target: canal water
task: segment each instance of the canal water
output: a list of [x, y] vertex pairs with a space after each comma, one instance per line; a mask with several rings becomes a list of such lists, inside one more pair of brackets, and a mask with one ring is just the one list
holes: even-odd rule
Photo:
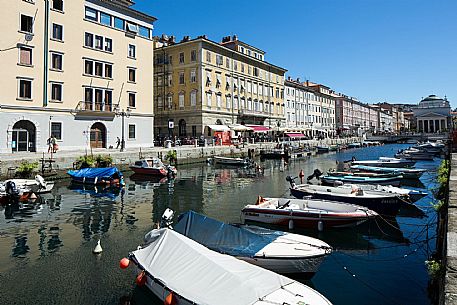
[[[163, 211], [169, 206], [178, 214], [190, 209], [227, 222], [240, 222], [240, 211], [244, 205], [255, 202], [258, 195], [269, 197], [289, 196], [286, 175], [297, 176], [302, 168], [307, 176], [317, 167], [322, 171], [335, 167], [337, 161], [349, 160], [354, 156], [360, 160], [394, 155], [397, 150], [409, 146], [396, 144], [335, 152], [302, 159], [295, 159], [285, 166], [279, 159], [260, 162], [264, 168], [263, 175], [250, 170], [219, 168], [203, 164], [179, 168], [175, 181], [145, 181], [126, 172], [126, 187], [123, 191], [111, 192], [101, 189], [83, 189], [72, 186], [69, 181], [58, 182], [52, 193], [43, 196], [37, 204], [14, 209], [0, 208], [0, 304], [141, 304], [163, 304], [149, 292], [135, 287], [133, 270], [119, 270], [119, 260], [140, 244], [144, 235], [158, 222]], [[392, 221], [382, 219], [356, 228], [318, 232], [314, 230], [298, 232], [322, 239], [334, 247], [335, 251], [324, 261], [316, 275], [311, 279], [303, 282], [319, 291], [335, 304], [411, 304], [418, 305], [431, 303], [427, 286], [429, 278], [425, 262], [435, 250], [436, 214], [430, 203], [434, 200], [431, 190], [436, 186], [436, 170], [441, 160], [417, 162], [416, 167], [428, 169], [419, 182], [408, 187], [422, 189], [431, 194], [416, 203], [419, 208], [404, 211]], [[91, 253], [99, 238], [104, 251], [98, 257]]]

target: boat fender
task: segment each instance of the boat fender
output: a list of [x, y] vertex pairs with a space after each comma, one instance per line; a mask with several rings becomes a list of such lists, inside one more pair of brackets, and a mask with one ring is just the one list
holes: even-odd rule
[[95, 177], [94, 182], [94, 184], [97, 184], [98, 180], [98, 177]]
[[97, 244], [93, 251], [94, 254], [100, 254], [103, 250], [100, 243], [100, 240], [98, 240]]
[[318, 223], [318, 231], [321, 232], [323, 231], [324, 227], [323, 221], [321, 220], [319, 220]]
[[140, 272], [136, 278], [136, 284], [141, 287], [145, 285], [146, 283], [147, 278], [146, 277], [145, 271], [144, 270]]
[[127, 258], [122, 258], [120, 261], [120, 267], [121, 269], [125, 269], [129, 266], [130, 262], [131, 261]]
[[176, 299], [171, 291], [164, 300], [164, 305], [176, 305]]
[[293, 230], [294, 228], [294, 221], [291, 219], [290, 219], [288, 224], [289, 230]]

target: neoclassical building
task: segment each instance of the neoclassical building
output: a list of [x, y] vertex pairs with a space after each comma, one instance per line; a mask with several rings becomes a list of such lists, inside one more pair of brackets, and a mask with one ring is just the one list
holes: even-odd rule
[[447, 131], [451, 125], [451, 109], [450, 104], [446, 97], [444, 99], [439, 97], [435, 95], [430, 95], [419, 102], [418, 106], [412, 109], [414, 113], [414, 117], [416, 121], [417, 131], [420, 132], [430, 133]]
[[2, 96], [0, 103], [0, 153], [48, 151], [46, 141], [53, 134], [62, 150], [70, 150], [90, 148], [108, 148], [124, 135], [127, 147], [153, 145], [153, 42], [152, 37], [154, 18], [132, 8], [133, 2], [129, 0], [79, 0], [25, 1], [4, 1], [0, 22], [2, 26], [0, 85]]

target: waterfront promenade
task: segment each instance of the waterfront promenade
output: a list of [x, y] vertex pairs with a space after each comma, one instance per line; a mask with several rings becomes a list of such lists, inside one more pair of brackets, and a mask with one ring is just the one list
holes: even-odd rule
[[445, 299], [444, 304], [449, 305], [457, 305], [457, 153], [453, 153], [451, 156], [451, 168], [449, 180], [449, 197], [447, 231], [445, 240], [443, 241], [445, 244], [444, 248], [446, 252], [446, 271], [444, 287], [444, 297]]
[[[59, 151], [52, 155], [53, 170], [64, 170], [73, 168], [73, 164], [79, 157], [88, 154], [99, 155], [110, 155], [113, 159], [113, 164], [118, 165], [127, 165], [133, 163], [141, 157], [158, 157], [163, 159], [170, 150], [176, 150], [177, 154], [177, 164], [187, 164], [205, 162], [207, 158], [217, 155], [242, 155], [247, 156], [249, 149], [254, 149], [256, 155], [263, 149], [267, 149], [272, 148], [278, 144], [275, 142], [260, 142], [248, 144], [216, 146], [210, 145], [203, 147], [198, 147], [191, 145], [178, 146], [169, 148], [159, 147], [128, 148], [121, 152], [117, 149], [94, 149], [67, 151]], [[0, 176], [6, 176], [13, 173], [15, 168], [19, 166], [24, 160], [31, 162], [38, 162], [41, 170], [41, 159], [51, 159], [51, 154], [42, 151], [34, 153], [20, 153], [0, 154]], [[352, 138], [313, 140], [294, 141], [294, 143], [312, 147], [319, 145], [329, 145], [353, 143], [364, 141], [359, 137], [352, 137]]]

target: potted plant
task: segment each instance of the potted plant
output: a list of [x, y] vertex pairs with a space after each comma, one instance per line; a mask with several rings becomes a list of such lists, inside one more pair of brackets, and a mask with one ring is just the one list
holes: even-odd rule
[[176, 165], [177, 161], [177, 151], [175, 150], [172, 150], [168, 151], [168, 152], [165, 157], [165, 160], [167, 160], [171, 163], [170, 164], [174, 162]]
[[37, 171], [38, 166], [38, 162], [35, 162], [31, 163], [27, 161], [22, 161], [20, 165], [17, 169], [16, 171], [16, 175], [24, 179], [31, 177], [32, 174]]
[[95, 159], [96, 163], [97, 163], [97, 167], [108, 167], [112, 165], [113, 160], [111, 156], [109, 155], [97, 155]]
[[78, 165], [78, 169], [89, 168], [94, 166], [96, 161], [95, 160], [93, 156], [89, 155], [83, 155], [78, 158], [76, 162]]

